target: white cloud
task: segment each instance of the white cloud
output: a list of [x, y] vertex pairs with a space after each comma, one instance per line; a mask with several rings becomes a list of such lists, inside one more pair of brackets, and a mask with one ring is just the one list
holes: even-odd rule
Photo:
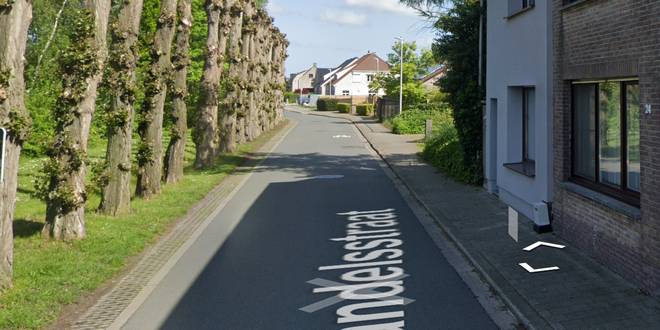
[[367, 16], [362, 14], [357, 13], [349, 10], [335, 10], [327, 9], [322, 12], [320, 17], [323, 21], [335, 23], [340, 25], [355, 26], [364, 26], [367, 22]]
[[412, 16], [417, 15], [416, 11], [400, 3], [399, 0], [344, 0], [347, 6], [368, 8], [376, 10], [390, 12], [403, 15], [407, 15]]

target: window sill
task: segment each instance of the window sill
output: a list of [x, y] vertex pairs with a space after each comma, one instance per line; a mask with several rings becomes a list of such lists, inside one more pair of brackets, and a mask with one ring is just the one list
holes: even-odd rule
[[504, 19], [511, 19], [524, 13], [534, 8], [534, 5], [529, 5], [528, 7], [521, 9], [512, 13], [508, 16], [504, 17]]
[[565, 5], [560, 8], [560, 11], [563, 11], [571, 8], [576, 7], [589, 1], [591, 0], [579, 0], [572, 3], [568, 4]]
[[641, 212], [640, 208], [628, 204], [614, 198], [587, 188], [578, 184], [571, 182], [561, 182], [560, 187], [568, 191], [581, 196], [602, 205], [626, 216], [634, 220], [641, 220]]
[[503, 165], [504, 167], [509, 169], [515, 172], [528, 177], [533, 178], [535, 177], [535, 162], [533, 161], [522, 161], [524, 162], [514, 163], [508, 163]]

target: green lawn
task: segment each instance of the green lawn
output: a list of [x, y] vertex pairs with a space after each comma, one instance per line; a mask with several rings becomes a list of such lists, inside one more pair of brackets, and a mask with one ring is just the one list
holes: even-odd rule
[[[173, 222], [185, 214], [190, 207], [200, 200], [228, 174], [244, 161], [246, 154], [259, 148], [284, 126], [280, 126], [272, 132], [266, 134], [254, 142], [242, 146], [236, 154], [222, 156], [215, 167], [205, 171], [197, 171], [188, 166], [184, 180], [176, 185], [164, 186], [162, 195], [150, 201], [135, 199], [132, 204], [133, 212], [128, 216], [113, 218], [94, 213], [100, 199], [98, 194], [91, 194], [87, 206], [87, 238], [78, 242], [66, 243], [43, 240], [40, 234], [45, 215], [45, 204], [32, 196], [35, 176], [40, 169], [41, 159], [25, 159], [21, 161], [15, 223], [14, 287], [0, 295], [0, 329], [44, 328], [56, 320], [64, 305], [73, 303], [83, 295], [91, 292], [120, 271], [129, 257], [137, 255], [164, 233]], [[89, 154], [92, 161], [103, 157], [105, 147], [102, 141], [90, 144]], [[194, 145], [189, 139], [186, 155], [187, 162], [194, 160]]]

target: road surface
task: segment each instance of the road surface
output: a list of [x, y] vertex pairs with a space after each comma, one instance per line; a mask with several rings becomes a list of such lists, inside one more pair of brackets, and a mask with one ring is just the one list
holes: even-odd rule
[[288, 112], [287, 117], [299, 123], [248, 180], [124, 325], [124, 329], [478, 329], [497, 328], [469, 289], [446, 260], [412, 212], [352, 124], [338, 119]]

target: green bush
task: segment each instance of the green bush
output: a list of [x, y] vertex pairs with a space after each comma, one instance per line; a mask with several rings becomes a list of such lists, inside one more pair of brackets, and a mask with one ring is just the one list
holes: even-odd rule
[[341, 113], [350, 113], [351, 108], [351, 104], [345, 103], [338, 103], [337, 106], [337, 110]]
[[322, 98], [320, 98], [317, 102], [317, 110], [320, 111], [336, 111], [338, 102], [336, 99]]
[[356, 106], [356, 111], [358, 115], [363, 116], [369, 116], [373, 115], [374, 111], [374, 106], [371, 104], [362, 104]]
[[454, 128], [453, 116], [450, 109], [444, 104], [423, 104], [412, 108], [404, 110], [402, 114], [398, 115], [391, 120], [392, 131], [396, 134], [423, 134], [425, 131], [426, 120], [430, 118], [433, 122], [434, 131], [438, 129], [438, 127], [449, 125]]
[[284, 95], [285, 101], [288, 103], [297, 103], [298, 99], [298, 95], [296, 93], [290, 92], [286, 92]]
[[427, 142], [422, 153], [422, 157], [437, 168], [446, 175], [460, 182], [468, 184], [478, 185], [482, 183], [482, 177], [476, 169], [466, 164], [464, 160], [464, 154], [458, 138], [458, 133], [452, 122], [446, 122], [446, 123], [434, 129], [433, 137]]

